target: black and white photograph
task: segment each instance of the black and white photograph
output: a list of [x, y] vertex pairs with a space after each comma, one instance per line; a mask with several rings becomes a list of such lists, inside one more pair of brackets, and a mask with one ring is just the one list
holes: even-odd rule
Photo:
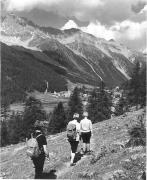
[[0, 29], [1, 89], [0, 102], [1, 106], [0, 135], [0, 179], [29, 179], [108, 180], [146, 180], [146, 74], [147, 52], [147, 0], [0, 0]]

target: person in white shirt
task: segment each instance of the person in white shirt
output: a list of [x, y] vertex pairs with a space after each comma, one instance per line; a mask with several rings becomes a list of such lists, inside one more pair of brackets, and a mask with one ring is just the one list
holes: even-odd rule
[[76, 136], [74, 140], [72, 140], [68, 139], [69, 142], [71, 146], [71, 159], [70, 164], [71, 166], [75, 165], [74, 161], [76, 152], [78, 147], [80, 136], [80, 123], [78, 122], [79, 116], [78, 112], [77, 114], [76, 112], [73, 116], [74, 119], [68, 123], [69, 124], [67, 125], [72, 124], [76, 125]]
[[91, 120], [90, 120], [86, 117], [88, 117], [88, 112], [85, 112], [83, 113], [84, 119], [82, 119], [80, 123], [80, 127], [81, 137], [83, 141], [83, 148], [84, 154], [89, 153], [90, 153], [90, 140], [92, 133], [92, 124]]

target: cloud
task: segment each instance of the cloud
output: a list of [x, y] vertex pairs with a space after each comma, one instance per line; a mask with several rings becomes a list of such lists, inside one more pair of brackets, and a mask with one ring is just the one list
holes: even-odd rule
[[95, 22], [97, 23], [91, 23], [86, 27], [81, 27], [81, 30], [88, 33], [92, 34], [97, 37], [103, 38], [107, 40], [113, 39], [115, 37], [114, 34], [114, 33], [111, 29], [111, 28], [106, 27], [99, 22]]
[[[82, 9], [84, 8], [89, 9], [94, 7], [100, 4], [104, 4], [100, 1], [102, 0], [93, 0], [89, 1], [85, 0], [74, 0], [76, 1], [68, 0], [2, 0], [5, 4], [5, 9], [8, 11], [24, 11], [24, 10], [28, 11], [33, 9], [36, 8], [42, 9], [50, 11], [60, 11], [60, 12], [65, 14], [66, 15], [69, 11], [69, 10], [73, 10], [72, 11], [71, 13], [75, 11], [81, 10], [82, 7]], [[53, 9], [51, 8], [54, 7]], [[66, 12], [67, 10], [67, 13]]]
[[121, 42], [125, 42], [129, 45], [138, 48], [144, 46], [145, 42], [145, 33], [147, 5], [147, 0], [0, 0], [2, 3], [2, 8], [6, 10], [6, 11], [25, 12], [33, 11], [35, 9], [41, 10], [46, 12], [50, 12], [58, 16], [68, 20], [72, 19], [73, 20], [75, 19], [80, 22], [88, 22], [88, 25], [83, 25], [79, 27], [72, 23], [71, 22], [65, 25], [69, 28], [70, 26], [77, 27], [81, 29], [86, 32], [90, 33], [98, 37], [103, 37], [101, 38], [109, 39], [113, 38]]
[[116, 26], [118, 26], [118, 29], [115, 34], [115, 39], [116, 39], [120, 42], [121, 42], [134, 49], [144, 49], [146, 46], [146, 33], [147, 21], [139, 22], [141, 23], [135, 22], [131, 22], [133, 21], [126, 20], [119, 24], [114, 26], [112, 29]]
[[[6, 11], [30, 11], [35, 8], [40, 9], [42, 9], [49, 12], [53, 12], [58, 14], [64, 17], [74, 17], [80, 21], [85, 21], [94, 22], [98, 20], [100, 22], [104, 24], [112, 25], [115, 22], [120, 22], [130, 18], [133, 14], [134, 13], [134, 9], [138, 11], [138, 7], [141, 11], [141, 8], [143, 8], [143, 3], [139, 3], [138, 4], [139, 0], [73, 0], [22, 0], [1, 0], [3, 1], [5, 5], [4, 7]], [[131, 6], [132, 8], [133, 6], [133, 12], [132, 10]]]
[[138, 13], [145, 7], [146, 3], [145, 1], [141, 1], [137, 2], [137, 4], [132, 4], [132, 7], [131, 7], [134, 12], [137, 13]]
[[115, 27], [119, 26], [117, 27], [119, 27], [117, 32], [116, 33], [117, 37], [121, 39], [124, 38], [122, 39], [127, 39], [131, 40], [138, 39], [145, 35], [146, 31], [147, 23], [147, 21], [141, 22], [142, 23], [133, 22], [126, 20], [119, 24], [114, 26]]
[[139, 13], [140, 14], [144, 14], [144, 12], [146, 16], [147, 10], [147, 5], [145, 5], [144, 8], [143, 7]]

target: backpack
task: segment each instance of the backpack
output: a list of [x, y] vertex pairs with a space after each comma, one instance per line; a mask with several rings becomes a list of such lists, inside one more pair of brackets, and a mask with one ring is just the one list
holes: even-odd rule
[[71, 123], [70, 122], [67, 126], [67, 137], [69, 141], [75, 141], [76, 139], [77, 132], [76, 131], [76, 125]]
[[36, 158], [39, 157], [40, 153], [41, 155], [41, 150], [39, 148], [38, 141], [37, 143], [37, 138], [43, 134], [40, 134], [35, 138], [34, 139], [31, 133], [31, 140], [30, 138], [27, 142], [27, 151], [26, 152], [28, 156], [32, 158]]

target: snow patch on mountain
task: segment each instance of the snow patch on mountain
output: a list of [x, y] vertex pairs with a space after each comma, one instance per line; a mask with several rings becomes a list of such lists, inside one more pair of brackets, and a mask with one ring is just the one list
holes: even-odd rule
[[70, 20], [60, 29], [62, 30], [74, 28], [78, 29], [78, 25], [72, 20]]

